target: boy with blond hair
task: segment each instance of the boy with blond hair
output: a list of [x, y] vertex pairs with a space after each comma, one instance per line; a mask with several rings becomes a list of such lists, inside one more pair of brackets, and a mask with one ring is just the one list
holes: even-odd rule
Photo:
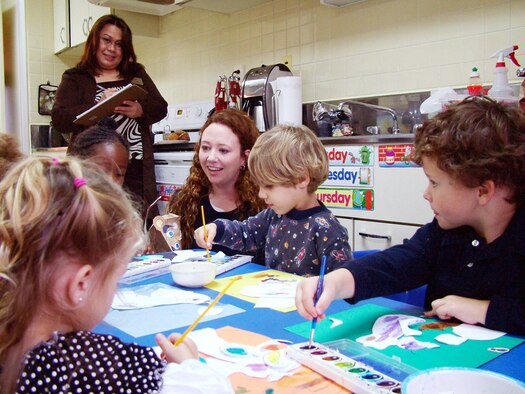
[[335, 217], [316, 197], [315, 191], [328, 177], [328, 158], [325, 148], [313, 132], [305, 126], [278, 125], [260, 136], [251, 151], [248, 160], [248, 168], [259, 187], [259, 197], [265, 200], [268, 208], [242, 222], [220, 219], [206, 225], [207, 241], [203, 227], [198, 228], [194, 235], [198, 246], [210, 248], [214, 242], [242, 252], [265, 247], [265, 265], [270, 268], [305, 276], [318, 275], [320, 270], [320, 263], [324, 255], [327, 259], [327, 272], [341, 266], [342, 261], [353, 259], [348, 241], [348, 232]]
[[473, 96], [426, 121], [415, 135], [414, 160], [421, 165], [429, 181], [423, 195], [435, 213], [434, 220], [419, 229], [411, 239], [383, 251], [346, 263], [343, 267], [325, 276], [324, 289], [316, 305], [314, 301], [318, 278], [308, 278], [299, 284], [296, 295], [297, 311], [305, 318], [324, 318], [326, 310], [333, 299], [349, 299], [353, 303], [369, 298], [388, 295], [427, 285], [425, 301], [426, 316], [457, 320], [470, 324], [481, 324], [489, 328], [520, 335], [525, 335], [525, 130], [525, 117], [518, 108], [509, 108], [488, 98]]

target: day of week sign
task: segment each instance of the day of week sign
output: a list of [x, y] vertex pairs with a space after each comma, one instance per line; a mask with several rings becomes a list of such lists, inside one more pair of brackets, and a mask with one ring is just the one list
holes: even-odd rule
[[323, 186], [340, 186], [349, 187], [354, 186], [369, 187], [373, 187], [373, 169], [370, 167], [358, 167], [336, 166], [330, 166], [327, 180], [323, 184]]
[[374, 210], [374, 191], [371, 189], [336, 188], [320, 187], [316, 193], [318, 199], [330, 208], [342, 208], [364, 210]]
[[364, 146], [352, 145], [339, 145], [335, 146], [325, 146], [327, 152], [330, 166], [374, 166], [374, 151], [373, 146], [369, 146], [363, 145]]

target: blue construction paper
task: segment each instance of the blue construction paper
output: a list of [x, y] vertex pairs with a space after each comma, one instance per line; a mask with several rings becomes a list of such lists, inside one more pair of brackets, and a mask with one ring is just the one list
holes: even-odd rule
[[[134, 337], [140, 337], [166, 331], [173, 330], [191, 325], [199, 316], [198, 309], [207, 305], [201, 304], [178, 304], [174, 305], [165, 305], [151, 308], [127, 310], [117, 310], [111, 309], [103, 321]], [[218, 307], [222, 308], [222, 312], [217, 315], [205, 315], [201, 321], [209, 321], [244, 312], [245, 310], [229, 304], [217, 304], [214, 308]]]

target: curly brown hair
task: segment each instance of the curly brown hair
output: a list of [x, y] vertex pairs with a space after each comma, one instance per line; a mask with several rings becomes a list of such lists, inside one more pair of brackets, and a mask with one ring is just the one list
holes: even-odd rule
[[[193, 241], [194, 225], [199, 211], [202, 198], [210, 193], [210, 182], [202, 169], [199, 157], [200, 143], [197, 143], [189, 176], [184, 186], [171, 197], [168, 207], [168, 212], [180, 215], [181, 245], [183, 249], [191, 248]], [[235, 109], [225, 109], [212, 114], [200, 130], [200, 135], [211, 123], [217, 123], [229, 127], [238, 138], [241, 146], [240, 153], [252, 148], [260, 134], [253, 121], [245, 112]], [[253, 181], [247, 168], [239, 172], [241, 173], [235, 184], [238, 194], [239, 200], [237, 204], [239, 216], [238, 220], [242, 220], [257, 213], [266, 207], [265, 202], [258, 197], [258, 187]]]
[[122, 77], [127, 78], [135, 74], [138, 69], [143, 68], [141, 64], [137, 62], [137, 57], [134, 50], [132, 42], [132, 31], [123, 19], [115, 15], [104, 15], [97, 20], [90, 31], [86, 41], [83, 54], [77, 66], [79, 68], [88, 72], [94, 76], [99, 74], [96, 56], [96, 52], [100, 44], [100, 35], [103, 28], [108, 24], [113, 25], [121, 29], [122, 33], [122, 39], [121, 43], [122, 53], [122, 60], [118, 66], [119, 72]]
[[426, 121], [416, 133], [414, 147], [413, 160], [421, 166], [423, 157], [436, 159], [438, 167], [468, 187], [476, 187], [488, 180], [494, 181], [496, 185], [508, 188], [511, 193], [507, 202], [523, 205], [525, 197], [525, 129], [525, 115], [517, 108], [506, 106], [487, 97], [476, 97], [472, 96], [440, 113], [433, 118]]
[[16, 139], [12, 136], [6, 133], [0, 132], [0, 180], [2, 179], [12, 165], [23, 157]]

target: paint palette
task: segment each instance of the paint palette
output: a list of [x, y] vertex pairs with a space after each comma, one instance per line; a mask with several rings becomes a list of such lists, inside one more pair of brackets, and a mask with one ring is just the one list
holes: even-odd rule
[[336, 383], [357, 394], [375, 394], [401, 393], [401, 382], [408, 376], [418, 370], [394, 359], [347, 339], [342, 339], [321, 344], [314, 343], [310, 346], [308, 342], [291, 345], [287, 349], [288, 356], [321, 374]]
[[253, 256], [237, 254], [232, 256], [225, 256], [223, 260], [212, 258], [212, 262], [214, 262], [217, 266], [216, 274], [218, 275], [231, 270], [239, 266], [243, 265], [252, 261]]
[[119, 283], [129, 284], [152, 277], [161, 275], [168, 272], [168, 268], [171, 264], [171, 260], [159, 255], [144, 255], [140, 256], [135, 256], [129, 264], [126, 271], [120, 280]]

